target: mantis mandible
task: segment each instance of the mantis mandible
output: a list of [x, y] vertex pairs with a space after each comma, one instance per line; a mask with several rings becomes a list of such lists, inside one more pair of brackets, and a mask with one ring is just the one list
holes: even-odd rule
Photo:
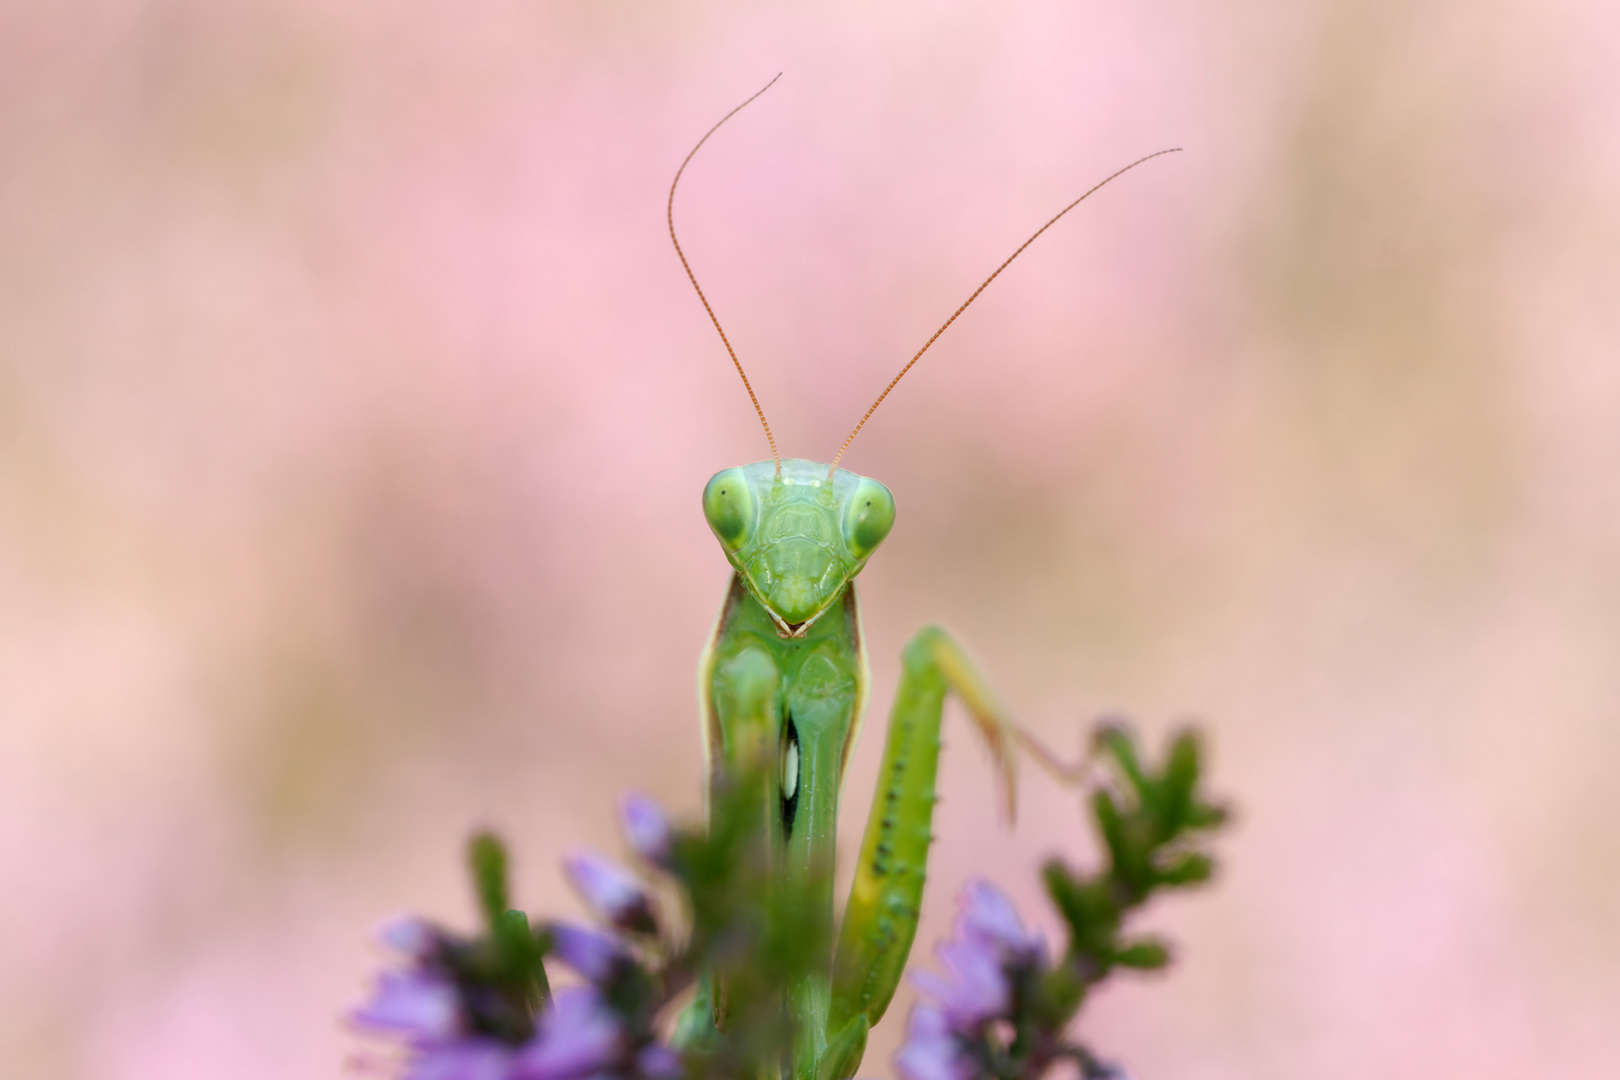
[[[724, 344], [763, 425], [773, 459], [720, 471], [703, 492], [703, 512], [734, 571], [711, 639], [699, 664], [699, 696], [711, 783], [724, 772], [766, 768], [769, 785], [760, 795], [777, 872], [803, 881], [815, 908], [831, 924], [833, 898], [830, 874], [842, 777], [868, 702], [869, 668], [853, 579], [892, 529], [896, 502], [884, 484], [837, 467], [846, 449], [885, 397], [946, 329], [1027, 246], [1088, 196], [1129, 169], [1171, 150], [1151, 154], [1105, 178], [1045, 223], [988, 277], [915, 354], [862, 417], [829, 464], [781, 457], [757, 397], [679, 244], [673, 218], [674, 193], [688, 163], [721, 125], [774, 84], [775, 79], [711, 127], [683, 161], [669, 190], [667, 217], [676, 252]], [[883, 1016], [897, 988], [917, 929], [930, 841], [944, 697], [949, 692], [961, 701], [984, 738], [1001, 773], [1011, 818], [1017, 744], [1030, 748], [1045, 765], [1054, 760], [1015, 725], [978, 669], [947, 631], [931, 625], [918, 632], [903, 650], [901, 677], [886, 735], [880, 775], [830, 966], [788, 994], [797, 1033], [792, 1059], [783, 1070], [797, 1080], [845, 1080], [858, 1068], [870, 1028]], [[704, 1026], [725, 1023], [725, 988], [707, 979], [678, 1026], [678, 1040], [699, 1037]]]

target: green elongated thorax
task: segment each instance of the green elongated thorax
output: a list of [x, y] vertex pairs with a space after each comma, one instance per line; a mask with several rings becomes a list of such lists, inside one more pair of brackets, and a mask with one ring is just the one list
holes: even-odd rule
[[830, 874], [842, 774], [866, 700], [869, 681], [854, 591], [846, 586], [834, 611], [816, 622], [803, 637], [780, 638], [773, 619], [734, 576], [716, 632], [701, 668], [703, 707], [712, 774], [767, 762], [771, 788], [761, 793], [760, 809], [769, 819], [767, 830], [776, 848], [774, 860], [784, 873], [810, 881]]

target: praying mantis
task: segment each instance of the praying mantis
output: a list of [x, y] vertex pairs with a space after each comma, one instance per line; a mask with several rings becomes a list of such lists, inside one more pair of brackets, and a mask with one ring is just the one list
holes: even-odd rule
[[[896, 520], [894, 495], [880, 482], [837, 467], [846, 450], [876, 409], [930, 346], [1026, 247], [1087, 197], [1126, 171], [1171, 149], [1145, 156], [1093, 186], [1038, 229], [963, 302], [877, 397], [829, 464], [782, 458], [757, 397], [682, 249], [674, 227], [674, 195], [687, 165], [718, 128], [775, 83], [775, 79], [713, 125], [682, 162], [670, 187], [667, 214], [671, 241], [754, 406], [773, 454], [771, 460], [722, 470], [707, 483], [702, 500], [704, 515], [734, 571], [712, 636], [702, 655], [697, 679], [710, 779], [749, 772], [766, 778], [758, 795], [776, 872], [807, 890], [810, 907], [831, 926], [834, 897], [831, 876], [842, 779], [868, 703], [871, 679], [854, 581]], [[1054, 759], [1014, 723], [980, 671], [949, 632], [931, 625], [918, 632], [903, 649], [900, 683], [888, 725], [879, 779], [831, 962], [788, 992], [796, 1044], [782, 1071], [796, 1080], [847, 1080], [860, 1064], [870, 1028], [882, 1017], [896, 991], [917, 930], [931, 834], [944, 697], [951, 693], [965, 706], [1000, 771], [1011, 818], [1018, 746], [1062, 774]], [[677, 1025], [677, 1041], [699, 1039], [706, 1027], [725, 1024], [726, 988], [707, 978]]]

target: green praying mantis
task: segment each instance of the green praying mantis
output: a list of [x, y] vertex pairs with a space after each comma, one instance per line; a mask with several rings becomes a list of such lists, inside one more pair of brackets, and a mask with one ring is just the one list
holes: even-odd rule
[[[854, 580], [895, 524], [895, 500], [884, 484], [837, 467], [840, 459], [875, 410], [929, 347], [1026, 247], [1088, 196], [1132, 167], [1173, 150], [1147, 155], [1096, 184], [1037, 230], [976, 289], [897, 374], [854, 428], [830, 464], [781, 457], [758, 398], [682, 250], [674, 226], [674, 195], [686, 166], [717, 129], [769, 87], [770, 83], [716, 123], [684, 159], [670, 188], [667, 212], [670, 235], [687, 275], [727, 349], [765, 431], [773, 459], [723, 470], [710, 479], [703, 493], [703, 513], [734, 571], [699, 669], [699, 696], [711, 785], [722, 775], [748, 773], [767, 778], [758, 794], [777, 873], [804, 886], [811, 909], [831, 926], [834, 899], [831, 875], [841, 783], [870, 696], [869, 668]], [[847, 1080], [860, 1064], [869, 1030], [883, 1016], [898, 986], [918, 925], [930, 841], [944, 699], [948, 692], [961, 701], [987, 744], [1001, 776], [1011, 818], [1017, 746], [1063, 776], [1068, 772], [1012, 720], [975, 664], [947, 631], [931, 625], [918, 632], [903, 650], [901, 678], [886, 734], [880, 776], [830, 964], [789, 991], [786, 1007], [794, 1019], [795, 1044], [782, 1072], [799, 1080]], [[678, 1041], [699, 1038], [705, 1027], [726, 1024], [726, 987], [708, 978], [678, 1024]]]

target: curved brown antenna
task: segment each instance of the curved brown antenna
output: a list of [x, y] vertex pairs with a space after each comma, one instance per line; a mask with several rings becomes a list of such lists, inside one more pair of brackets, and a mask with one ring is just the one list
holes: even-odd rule
[[764, 429], [775, 463], [777, 476], [781, 474], [780, 456], [772, 433], [756, 395], [719, 321], [699, 284], [679, 244], [673, 221], [673, 204], [676, 188], [686, 167], [701, 147], [714, 132], [735, 114], [765, 92], [782, 76], [780, 72], [769, 83], [721, 118], [698, 142], [688, 154], [677, 171], [669, 192], [667, 207], [667, 217], [670, 235], [680, 261], [734, 364]]
[[1113, 180], [1149, 160], [1173, 152], [1177, 152], [1182, 148], [1168, 148], [1145, 156], [1118, 170], [1093, 186], [1050, 219], [1016, 249], [962, 304], [927, 341], [893, 379], [866, 412], [842, 445], [829, 468], [828, 481], [832, 479], [838, 463], [853, 440], [876, 409], [917, 361], [997, 276], [1045, 231], [1092, 194]]

